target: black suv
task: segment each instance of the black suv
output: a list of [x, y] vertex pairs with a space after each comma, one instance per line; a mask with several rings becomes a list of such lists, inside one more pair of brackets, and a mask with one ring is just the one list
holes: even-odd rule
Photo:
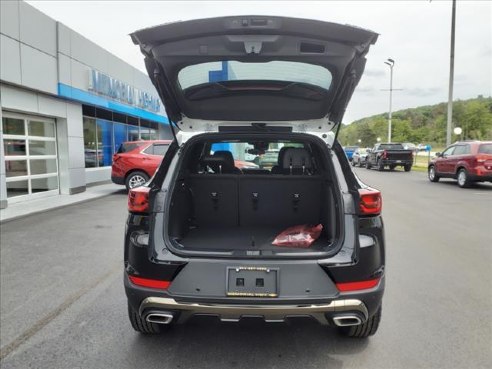
[[[384, 284], [384, 237], [380, 193], [360, 182], [352, 171], [334, 132], [339, 126], [347, 104], [363, 72], [369, 47], [376, 42], [377, 34], [360, 28], [310, 20], [264, 16], [236, 16], [173, 23], [135, 32], [131, 37], [144, 54], [147, 70], [165, 106], [175, 137], [155, 175], [148, 184], [130, 191], [124, 255], [125, 271], [124, 279], [130, 320], [134, 329], [143, 333], [158, 333], [171, 324], [182, 322], [193, 315], [213, 315], [224, 321], [237, 321], [244, 317], [259, 317], [269, 321], [282, 321], [288, 318], [311, 317], [322, 323], [338, 327], [343, 334], [355, 337], [366, 337], [375, 333], [379, 325]], [[322, 227], [321, 234], [303, 247], [279, 246], [272, 241], [290, 226]], [[256, 160], [267, 152], [277, 152], [276, 162], [271, 167], [239, 166], [240, 162]]]

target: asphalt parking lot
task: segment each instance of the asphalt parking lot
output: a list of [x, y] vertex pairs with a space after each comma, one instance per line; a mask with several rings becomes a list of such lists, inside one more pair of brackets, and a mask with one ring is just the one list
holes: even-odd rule
[[470, 189], [461, 189], [452, 181], [430, 183], [423, 172], [383, 172], [355, 169], [361, 180], [383, 191], [387, 246], [387, 278], [382, 323], [377, 334], [366, 340], [343, 339], [334, 331], [308, 320], [272, 324], [251, 320], [234, 323], [220, 323], [212, 319], [194, 319], [185, 325], [175, 327], [164, 336], [142, 336], [133, 331], [127, 319], [126, 300], [122, 284], [122, 247], [127, 196], [123, 191], [100, 199], [19, 219], [1, 225], [1, 328], [2, 368], [329, 368], [489, 368], [492, 360], [492, 184], [482, 184]]

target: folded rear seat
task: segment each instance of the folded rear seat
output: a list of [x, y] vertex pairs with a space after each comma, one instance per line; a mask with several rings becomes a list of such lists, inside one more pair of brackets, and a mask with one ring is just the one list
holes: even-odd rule
[[[319, 223], [321, 216], [322, 180], [321, 176], [313, 175], [313, 167], [311, 158], [307, 150], [300, 148], [288, 148], [283, 155], [282, 175], [258, 175], [250, 176], [244, 175], [207, 173], [190, 175], [188, 180], [192, 195], [192, 200], [194, 211], [193, 217], [198, 226], [220, 226], [224, 227], [237, 226], [267, 226], [279, 228], [308, 223], [315, 224]], [[212, 166], [218, 171], [218, 158], [211, 158], [207, 165]], [[230, 165], [221, 165], [222, 170], [232, 171]]]

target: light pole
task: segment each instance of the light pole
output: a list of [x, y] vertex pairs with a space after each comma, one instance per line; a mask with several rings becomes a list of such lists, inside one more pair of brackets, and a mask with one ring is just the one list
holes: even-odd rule
[[388, 142], [391, 142], [391, 138], [392, 120], [392, 99], [393, 83], [392, 85], [393, 77], [393, 69], [395, 62], [393, 59], [389, 58], [384, 63], [388, 65], [390, 68], [390, 87], [389, 91], [390, 95], [389, 102], [389, 107], [388, 128]]
[[452, 114], [453, 116], [453, 87], [454, 73], [455, 35], [455, 28], [456, 6], [456, 0], [453, 0], [452, 5], [451, 35], [450, 56], [450, 61], [449, 84], [448, 98], [447, 117], [446, 144], [447, 146], [451, 144]]

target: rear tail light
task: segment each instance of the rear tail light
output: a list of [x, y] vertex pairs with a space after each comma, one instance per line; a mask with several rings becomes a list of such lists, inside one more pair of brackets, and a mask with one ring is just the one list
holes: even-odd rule
[[341, 292], [348, 292], [361, 290], [370, 289], [375, 287], [379, 284], [380, 278], [377, 278], [369, 280], [352, 282], [336, 283], [336, 285], [337, 289]]
[[376, 215], [381, 213], [382, 209], [382, 197], [380, 191], [370, 188], [363, 189], [359, 189], [360, 201], [359, 206], [360, 214], [365, 215]]
[[149, 213], [149, 194], [150, 188], [142, 186], [143, 187], [137, 187], [133, 189], [130, 189], [128, 196], [128, 209], [130, 212], [145, 213]]
[[480, 155], [476, 156], [476, 162], [479, 163], [483, 163], [487, 160], [487, 156], [483, 155]]
[[143, 287], [159, 289], [166, 289], [170, 286], [171, 282], [169, 281], [158, 280], [139, 277], [131, 275], [129, 275], [129, 278], [131, 282], [135, 285]]

